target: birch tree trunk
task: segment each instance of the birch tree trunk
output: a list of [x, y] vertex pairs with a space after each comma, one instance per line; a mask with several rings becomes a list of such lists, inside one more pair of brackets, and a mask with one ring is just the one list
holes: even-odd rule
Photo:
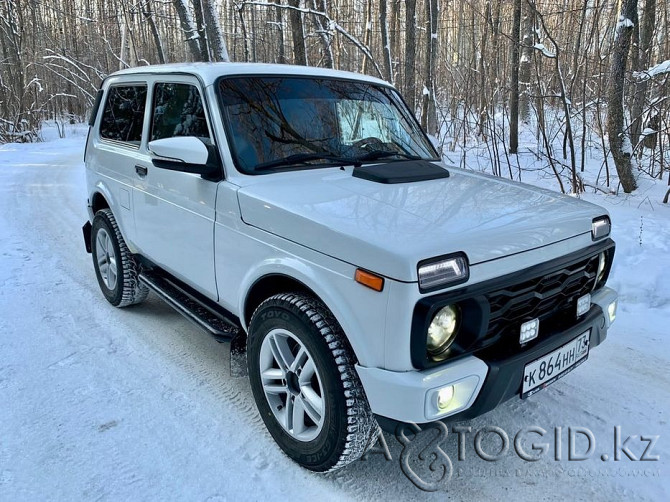
[[174, 0], [173, 3], [181, 24], [182, 29], [185, 35], [190, 54], [194, 61], [201, 61], [202, 56], [198, 30], [196, 26], [191, 13], [185, 0]]
[[[640, 39], [638, 63], [636, 70], [641, 71], [646, 70], [650, 63], [650, 57], [652, 37], [655, 28], [656, 8], [656, 0], [646, 0], [644, 6], [642, 21], [642, 25], [640, 28]], [[631, 114], [632, 123], [631, 126], [631, 139], [633, 145], [637, 145], [639, 141], [642, 128], [644, 108], [648, 86], [648, 79], [644, 79], [636, 83]]]
[[212, 0], [202, 0], [203, 13], [207, 36], [215, 61], [229, 62], [230, 60], [222, 28], [219, 19], [218, 13]]
[[637, 188], [636, 180], [633, 175], [631, 163], [632, 147], [629, 136], [624, 129], [624, 111], [623, 107], [624, 91], [624, 79], [633, 29], [638, 20], [637, 13], [637, 0], [622, 0], [620, 14], [616, 29], [615, 40], [611, 64], [608, 94], [608, 113], [607, 126], [610, 148], [623, 189], [625, 193], [630, 193]]

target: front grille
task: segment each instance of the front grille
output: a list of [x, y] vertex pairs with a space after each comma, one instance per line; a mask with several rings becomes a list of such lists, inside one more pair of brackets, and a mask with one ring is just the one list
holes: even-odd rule
[[547, 332], [546, 324], [553, 324], [557, 327], [568, 322], [574, 323], [576, 319], [576, 302], [578, 298], [588, 293], [593, 289], [598, 267], [598, 254], [567, 265], [558, 270], [484, 294], [490, 305], [490, 316], [488, 328], [483, 345], [487, 345], [512, 336], [517, 343], [520, 327], [523, 322], [536, 318], [540, 318], [540, 337]]
[[[612, 240], [606, 239], [585, 249], [508, 274], [443, 293], [424, 297], [416, 303], [412, 320], [411, 345], [412, 362], [415, 368], [423, 369], [443, 365], [445, 361], [435, 361], [426, 356], [426, 335], [431, 321], [440, 308], [453, 304], [458, 305], [463, 314], [458, 334], [450, 350], [449, 361], [472, 354], [485, 361], [502, 361], [520, 354], [577, 325], [594, 313], [594, 309], [580, 318], [575, 317], [577, 299], [593, 291], [598, 271], [599, 255], [605, 253], [606, 260], [600, 286], [606, 283], [615, 252], [615, 246]], [[538, 337], [522, 346], [519, 341], [521, 324], [535, 318], [540, 320]]]

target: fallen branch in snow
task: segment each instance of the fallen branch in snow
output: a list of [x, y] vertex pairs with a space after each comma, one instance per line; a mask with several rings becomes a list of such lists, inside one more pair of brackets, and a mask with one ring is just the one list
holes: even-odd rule
[[608, 187], [603, 187], [596, 184], [593, 184], [586, 182], [582, 179], [581, 182], [584, 187], [592, 188], [597, 191], [599, 191], [605, 194], [610, 195], [616, 195], [616, 191]]

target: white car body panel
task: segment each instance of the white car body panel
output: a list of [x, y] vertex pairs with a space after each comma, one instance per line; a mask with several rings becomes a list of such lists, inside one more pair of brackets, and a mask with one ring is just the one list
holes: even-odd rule
[[603, 210], [594, 205], [546, 191], [540, 191], [527, 186], [449, 167], [451, 176], [445, 179], [392, 185], [372, 183], [352, 176], [351, 169], [327, 168], [258, 177], [268, 181], [242, 187], [239, 192], [242, 219], [247, 223], [321, 252], [394, 279], [409, 282], [417, 281], [418, 261], [456, 252], [465, 252], [471, 265], [535, 249], [583, 234], [591, 234], [591, 219], [603, 215]]
[[472, 355], [446, 366], [421, 372], [409, 371], [397, 372], [376, 368], [371, 368], [357, 365], [356, 369], [365, 388], [371, 406], [379, 415], [410, 423], [425, 423], [435, 418], [434, 413], [430, 413], [430, 396], [440, 387], [466, 381], [471, 384], [455, 410], [448, 414], [453, 414], [468, 408], [472, 405], [483, 385], [487, 374], [487, 364]]
[[[220, 294], [219, 303], [240, 318], [245, 329], [247, 325], [244, 317], [246, 293], [260, 279], [269, 275], [282, 275], [293, 278], [305, 285], [323, 300], [346, 332], [362, 334], [348, 337], [361, 363], [375, 367], [384, 365], [384, 342], [386, 319], [387, 292], [378, 293], [353, 282], [355, 267], [282, 238], [245, 224], [241, 220], [236, 195], [237, 187], [224, 181], [219, 186], [215, 233], [215, 246], [217, 250], [216, 276]], [[365, 311], [360, 311], [360, 304], [369, 306]]]

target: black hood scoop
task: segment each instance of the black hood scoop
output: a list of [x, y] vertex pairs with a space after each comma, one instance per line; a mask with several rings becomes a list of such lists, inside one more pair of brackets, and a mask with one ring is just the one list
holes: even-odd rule
[[449, 171], [431, 162], [423, 160], [407, 160], [409, 161], [387, 162], [379, 164], [356, 166], [353, 171], [353, 177], [367, 180], [378, 183], [387, 184], [394, 184], [407, 183], [440, 179], [449, 177]]

